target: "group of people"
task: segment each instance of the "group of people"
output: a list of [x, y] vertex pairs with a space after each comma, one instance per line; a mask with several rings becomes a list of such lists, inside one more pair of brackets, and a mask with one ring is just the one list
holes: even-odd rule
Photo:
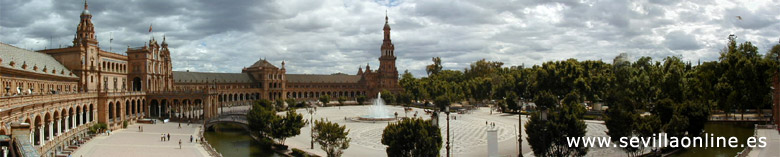
[[161, 141], [169, 141], [170, 139], [170, 133], [166, 134], [168, 135], [164, 134], [161, 134]]

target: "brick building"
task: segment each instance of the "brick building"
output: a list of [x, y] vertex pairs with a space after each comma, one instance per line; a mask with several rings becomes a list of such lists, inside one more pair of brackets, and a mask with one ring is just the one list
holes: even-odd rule
[[312, 101], [322, 95], [329, 95], [334, 98], [344, 96], [353, 99], [358, 96], [365, 95], [370, 98], [383, 90], [398, 92], [402, 90], [398, 84], [398, 73], [395, 66], [394, 47], [390, 39], [390, 28], [386, 21], [384, 28], [384, 39], [380, 49], [380, 67], [373, 71], [367, 64], [364, 70], [360, 67], [356, 75], [339, 74], [323, 75], [299, 74], [287, 74], [283, 61], [280, 68], [265, 60], [260, 60], [243, 69], [241, 73], [215, 73], [180, 71], [173, 71], [170, 50], [164, 36], [158, 42], [153, 36], [141, 47], [127, 48], [125, 55], [102, 50], [95, 36], [95, 25], [91, 22], [92, 16], [85, 1], [73, 41], [70, 47], [32, 51], [0, 43], [0, 139], [11, 138], [14, 144], [20, 145], [19, 151], [42, 156], [56, 156], [70, 150], [73, 142], [85, 137], [90, 126], [97, 123], [107, 124], [110, 129], [119, 129], [126, 123], [132, 123], [145, 118], [155, 118], [177, 120], [202, 120], [217, 116], [225, 106], [246, 105], [257, 99], [268, 99], [272, 100], [294, 98], [300, 101]]

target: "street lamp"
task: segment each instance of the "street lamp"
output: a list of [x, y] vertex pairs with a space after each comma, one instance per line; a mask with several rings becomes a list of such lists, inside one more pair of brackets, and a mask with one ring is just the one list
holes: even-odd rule
[[449, 125], [450, 115], [449, 117], [450, 112], [449, 105], [448, 105], [446, 106], [445, 107], [445, 113], [447, 117], [446, 116], [447, 126], [447, 133], [446, 150], [446, 156], [449, 157], [450, 157], [450, 132]]
[[314, 149], [314, 143], [313, 138], [314, 140], [313, 130], [314, 132], [313, 127], [314, 129], [313, 121], [314, 123], [313, 119], [313, 115], [315, 112], [315, 110], [310, 107], [306, 109], [310, 115], [310, 119], [309, 124], [311, 130], [310, 134], [311, 138], [311, 149]]
[[522, 130], [523, 126], [522, 121], [522, 111], [524, 104], [524, 100], [525, 99], [521, 98], [519, 110], [521, 111], [519, 112], [518, 113], [518, 120], [519, 124], [518, 129], [518, 143], [519, 152], [518, 156], [521, 157], [523, 156], [522, 147]]

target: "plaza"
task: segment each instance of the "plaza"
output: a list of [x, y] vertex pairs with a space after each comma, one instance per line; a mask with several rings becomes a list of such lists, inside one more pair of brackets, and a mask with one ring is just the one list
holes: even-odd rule
[[[451, 113], [450, 125], [451, 156], [487, 156], [487, 131], [491, 126], [486, 125], [486, 122], [490, 124], [495, 123], [495, 127], [498, 131], [499, 156], [517, 156], [517, 132], [518, 116], [514, 114], [506, 114], [495, 112], [491, 113], [487, 107], [482, 107], [469, 113], [463, 114]], [[389, 122], [358, 122], [348, 119], [350, 118], [368, 114], [369, 106], [318, 107], [314, 115], [315, 120], [322, 118], [344, 125], [350, 130], [349, 135], [352, 140], [348, 149], [344, 150], [343, 156], [386, 156], [385, 145], [381, 144], [382, 132]], [[301, 134], [287, 139], [286, 144], [292, 148], [296, 148], [319, 155], [325, 155], [324, 151], [320, 149], [320, 145], [316, 145], [311, 150], [310, 139], [311, 128], [307, 125], [301, 129]], [[411, 117], [415, 114], [429, 120], [431, 116], [419, 108], [415, 108], [406, 114], [401, 106], [386, 106], [390, 113], [398, 113], [398, 117]], [[602, 121], [586, 121], [587, 127], [586, 136], [599, 136], [606, 137], [606, 127]], [[590, 148], [587, 156], [626, 156], [625, 152], [617, 148]], [[442, 129], [442, 143], [446, 142], [446, 122], [444, 114], [440, 114], [439, 124]], [[523, 130], [523, 155], [532, 156], [532, 150], [525, 139], [527, 136]], [[306, 120], [312, 119], [306, 109], [298, 109], [297, 112], [303, 115]], [[443, 144], [439, 154], [446, 154], [445, 144]], [[528, 121], [523, 117], [523, 125]]]
[[[135, 156], [153, 156], [182, 157], [209, 156], [208, 152], [197, 142], [190, 143], [190, 136], [197, 138], [202, 125], [198, 124], [190, 124], [189, 126], [185, 123], [180, 124], [182, 128], [178, 128], [179, 123], [173, 122], [167, 123], [128, 125], [127, 129], [112, 131], [110, 135], [102, 134], [97, 136], [84, 144], [76, 151], [71, 155], [75, 157], [86, 156], [134, 157]], [[166, 134], [171, 134], [170, 141], [161, 141], [161, 134]], [[138, 126], [143, 126], [143, 132], [138, 130]], [[182, 143], [180, 150], [178, 143], [180, 139]]]

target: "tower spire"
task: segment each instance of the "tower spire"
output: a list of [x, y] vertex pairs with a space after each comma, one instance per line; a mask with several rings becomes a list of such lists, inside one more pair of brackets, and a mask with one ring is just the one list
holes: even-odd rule
[[87, 0], [84, 0], [84, 10], [88, 10], [88, 7]]

